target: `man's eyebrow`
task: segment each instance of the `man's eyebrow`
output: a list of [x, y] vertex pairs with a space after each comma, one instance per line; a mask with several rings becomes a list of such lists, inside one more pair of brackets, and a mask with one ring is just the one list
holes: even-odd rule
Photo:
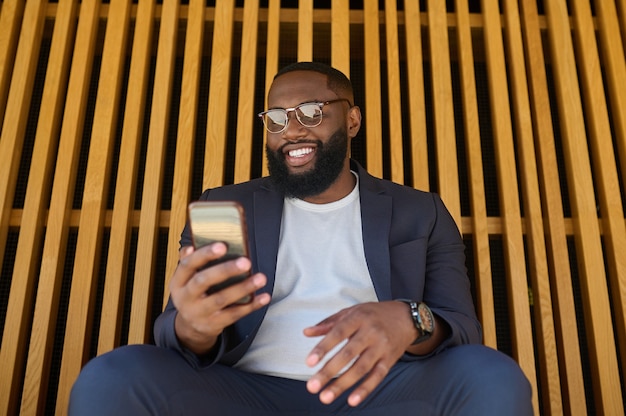
[[283, 110], [287, 108], [294, 108], [298, 106], [303, 104], [316, 103], [323, 103], [331, 100], [312, 99], [311, 100], [307, 100], [295, 105], [296, 106], [290, 107], [282, 107], [276, 106], [268, 107], [268, 110], [277, 109], [283, 109]]

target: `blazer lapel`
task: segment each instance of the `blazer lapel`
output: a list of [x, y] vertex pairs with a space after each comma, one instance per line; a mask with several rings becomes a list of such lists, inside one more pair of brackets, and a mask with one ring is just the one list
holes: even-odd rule
[[379, 300], [391, 300], [391, 269], [389, 251], [389, 238], [392, 209], [392, 200], [390, 196], [385, 194], [383, 188], [379, 186], [377, 181], [371, 176], [357, 163], [353, 162], [353, 168], [358, 167], [361, 207], [362, 228], [365, 257], [373, 284]]
[[274, 286], [276, 265], [278, 248], [282, 217], [284, 197], [281, 193], [274, 190], [269, 186], [265, 186], [254, 192], [254, 238], [256, 250], [256, 262], [258, 271], [264, 273], [268, 277], [268, 282], [264, 290], [271, 294]]

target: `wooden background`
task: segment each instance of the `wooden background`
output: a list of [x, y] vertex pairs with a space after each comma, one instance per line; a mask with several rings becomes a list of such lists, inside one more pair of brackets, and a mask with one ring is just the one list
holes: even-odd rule
[[626, 63], [626, 0], [567, 0], [397, 1], [302, 0], [289, 7], [276, 0], [157, 1], [0, 1], [0, 188], [0, 414], [64, 414], [72, 383], [86, 360], [122, 344], [151, 342], [151, 325], [167, 298], [167, 282], [176, 264], [178, 243], [188, 204], [205, 188], [265, 175], [263, 129], [254, 114], [264, 109], [265, 92], [278, 67], [297, 60], [320, 60], [351, 74], [365, 123], [351, 153], [375, 175], [440, 194], [459, 225], [467, 245], [468, 267], [486, 344], [515, 357], [533, 385], [536, 414], [623, 414], [626, 365]]

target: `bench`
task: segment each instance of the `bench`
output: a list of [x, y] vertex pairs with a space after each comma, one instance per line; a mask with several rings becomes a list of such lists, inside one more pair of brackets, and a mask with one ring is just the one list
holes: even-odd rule
[[314, 7], [313, 0], [302, 0], [293, 8], [281, 7], [281, 1], [173, 1], [47, 2], [7, 0], [0, 3], [0, 312], [0, 414], [65, 414], [72, 383], [87, 360], [121, 345], [151, 342], [151, 325], [168, 298], [167, 285], [177, 262], [178, 237], [186, 219], [186, 205], [208, 187], [239, 182], [266, 174], [262, 128], [254, 114], [264, 108], [265, 93], [278, 67], [297, 60], [320, 60], [351, 75], [364, 116], [364, 127], [351, 152], [374, 175], [440, 194], [456, 220], [467, 246], [467, 263], [478, 314], [484, 328], [484, 343], [513, 356], [533, 384], [535, 414], [623, 414], [626, 365], [626, 230], [624, 200], [626, 193], [626, 60], [626, 6], [623, 1], [568, 2], [428, 1], [383, 2], [336, 0]]

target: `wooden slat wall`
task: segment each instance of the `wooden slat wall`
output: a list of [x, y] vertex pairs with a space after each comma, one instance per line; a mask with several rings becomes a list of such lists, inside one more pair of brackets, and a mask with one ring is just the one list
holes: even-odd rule
[[624, 414], [622, 381], [626, 375], [626, 121], [626, 3], [619, 0], [575, 1], [454, 1], [402, 2], [364, 2], [364, 8], [351, 9], [348, 0], [333, 1], [329, 9], [317, 9], [312, 0], [300, 1], [296, 8], [281, 8], [281, 1], [245, 0], [239, 8], [232, 0], [200, 1], [113, 0], [106, 4], [65, 0], [54, 3], [10, 0], [0, 2], [0, 330], [0, 414], [65, 413], [71, 385], [84, 362], [121, 344], [149, 342], [152, 320], [168, 298], [167, 284], [177, 262], [178, 237], [186, 219], [186, 205], [203, 189], [268, 173], [262, 151], [264, 134], [255, 116], [279, 67], [295, 60], [323, 60], [350, 74], [358, 87], [365, 127], [355, 155], [373, 174], [442, 194], [467, 242], [478, 313], [484, 326], [484, 343], [516, 358], [532, 383], [536, 414]]

